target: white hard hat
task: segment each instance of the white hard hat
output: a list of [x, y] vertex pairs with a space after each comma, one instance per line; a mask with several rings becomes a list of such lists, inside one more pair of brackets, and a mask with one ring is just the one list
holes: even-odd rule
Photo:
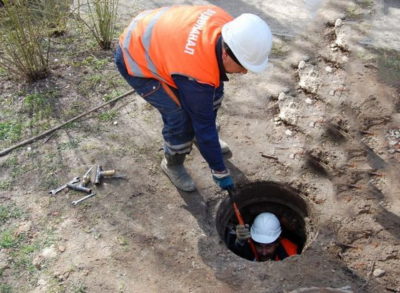
[[268, 61], [268, 56], [272, 47], [272, 34], [267, 23], [258, 16], [253, 14], [245, 13], [225, 24], [222, 28], [222, 36], [224, 41], [232, 51], [243, 67], [250, 71], [258, 73], [263, 71], [267, 67]]
[[259, 243], [268, 244], [274, 242], [280, 236], [281, 232], [281, 226], [279, 221], [277, 217], [273, 214], [268, 212], [265, 212], [258, 215], [255, 219], [251, 227], [250, 233], [253, 240]]

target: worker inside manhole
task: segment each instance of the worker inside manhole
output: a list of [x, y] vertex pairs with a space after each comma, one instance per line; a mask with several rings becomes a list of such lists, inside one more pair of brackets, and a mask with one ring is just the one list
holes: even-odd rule
[[268, 212], [262, 212], [256, 216], [251, 226], [247, 225], [235, 225], [232, 223], [228, 224], [225, 242], [230, 250], [241, 257], [251, 261], [264, 261], [271, 260], [278, 261], [300, 253], [299, 246], [293, 241], [288, 238], [288, 233], [284, 233], [280, 222], [275, 214]]

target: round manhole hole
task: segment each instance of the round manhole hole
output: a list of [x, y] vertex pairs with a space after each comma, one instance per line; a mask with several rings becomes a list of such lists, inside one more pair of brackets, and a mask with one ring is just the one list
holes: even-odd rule
[[[257, 250], [259, 261], [272, 260], [282, 260], [289, 256], [302, 253], [310, 235], [310, 213], [309, 208], [305, 200], [292, 189], [282, 184], [271, 182], [258, 182], [242, 186], [236, 191], [234, 200], [238, 208], [245, 223], [249, 225], [250, 238]], [[254, 253], [250, 245], [247, 240], [236, 241], [236, 229], [238, 221], [233, 210], [231, 199], [227, 198], [220, 205], [217, 212], [216, 222], [219, 235], [229, 249], [239, 256], [249, 260], [254, 260]], [[275, 230], [272, 231], [265, 227], [266, 223]], [[259, 233], [269, 234], [265, 237], [262, 235], [261, 239]], [[280, 227], [277, 233], [276, 221]]]

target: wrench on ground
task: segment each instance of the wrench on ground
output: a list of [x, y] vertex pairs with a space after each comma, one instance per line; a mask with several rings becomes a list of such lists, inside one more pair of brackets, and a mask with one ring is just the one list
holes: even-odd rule
[[73, 184], [79, 182], [79, 177], [74, 177], [71, 181], [66, 184], [63, 185], [56, 189], [50, 190], [49, 193], [53, 195], [55, 195], [62, 190], [66, 188], [67, 188], [68, 184]]
[[76, 206], [76, 205], [85, 200], [96, 195], [95, 193], [92, 193], [79, 199], [74, 201], [72, 201], [72, 205]]

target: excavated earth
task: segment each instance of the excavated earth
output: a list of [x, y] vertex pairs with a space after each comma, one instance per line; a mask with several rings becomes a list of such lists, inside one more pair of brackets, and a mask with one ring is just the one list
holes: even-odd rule
[[[23, 211], [23, 216], [10, 218], [3, 226], [41, 246], [28, 255], [31, 270], [15, 266], [15, 249], [3, 247], [0, 253], [1, 282], [18, 292], [300, 292], [400, 292], [398, 277], [400, 270], [400, 184], [398, 179], [400, 152], [400, 77], [399, 54], [373, 44], [383, 18], [397, 17], [399, 5], [389, 1], [307, 1], [307, 11], [275, 6], [264, 1], [209, 1], [225, 8], [234, 16], [248, 11], [264, 16], [271, 24], [275, 41], [268, 71], [259, 75], [231, 76], [225, 87], [225, 100], [219, 116], [221, 137], [229, 144], [232, 152], [225, 158], [240, 191], [250, 187], [247, 197], [262, 197], [269, 183], [288, 189], [306, 205], [304, 218], [306, 241], [302, 254], [279, 262], [250, 262], [237, 256], [226, 248], [218, 229], [220, 208], [229, 209], [226, 193], [218, 189], [213, 182], [207, 165], [195, 147], [186, 164], [197, 185], [197, 192], [187, 193], [176, 190], [158, 167], [162, 156], [161, 122], [159, 114], [134, 93], [105, 109], [118, 111], [118, 115], [109, 123], [98, 119], [99, 111], [79, 121], [78, 127], [64, 128], [51, 137], [14, 151], [1, 158], [0, 180], [14, 179], [8, 189], [0, 191], [0, 202], [3, 207], [13, 207]], [[127, 180], [105, 180], [103, 184], [95, 187], [96, 196], [75, 207], [70, 204], [80, 194], [68, 191], [51, 198], [47, 190], [81, 174], [95, 163], [127, 176]], [[81, 98], [74, 87], [82, 76], [77, 68], [60, 65], [53, 69], [52, 83], [41, 82], [42, 87], [57, 82], [63, 94], [60, 105], [81, 101], [82, 111], [101, 103], [101, 92]], [[206, 3], [197, 1], [162, 1], [138, 2], [134, 9], [127, 1], [121, 3], [121, 29], [139, 9], [179, 3], [192, 4]], [[0, 82], [5, 100], [20, 85], [3, 77]], [[10, 166], [10, 157], [27, 167], [16, 175]], [[111, 61], [108, 70], [101, 73], [119, 80]], [[392, 34], [400, 29], [397, 21], [393, 20]], [[43, 178], [56, 180], [51, 186], [43, 183]], [[296, 201], [289, 198], [282, 203], [296, 206]], [[298, 21], [286, 22], [292, 15], [298, 16]]]

